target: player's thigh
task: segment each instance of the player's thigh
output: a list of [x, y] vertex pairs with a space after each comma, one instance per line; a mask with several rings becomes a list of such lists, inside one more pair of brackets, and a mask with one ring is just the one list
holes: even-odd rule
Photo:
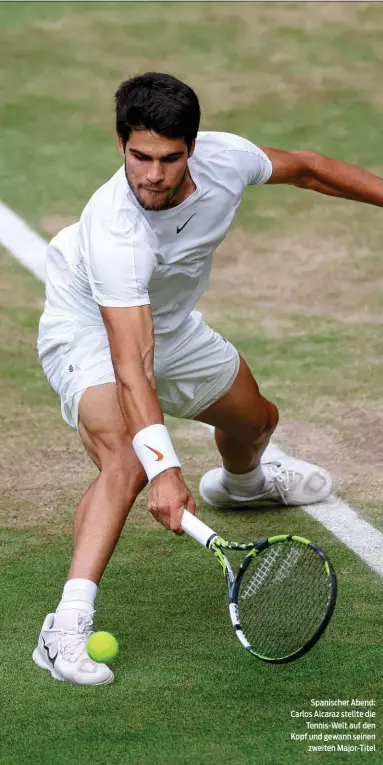
[[100, 471], [122, 471], [126, 476], [130, 488], [138, 493], [147, 483], [146, 474], [134, 451], [125, 421], [122, 415], [117, 396], [117, 387], [115, 383], [107, 383], [91, 386], [85, 390], [80, 399], [78, 413], [78, 431], [88, 454]]
[[270, 402], [261, 394], [257, 383], [244, 358], [240, 356], [239, 371], [229, 391], [193, 419], [204, 422], [234, 435], [247, 434], [276, 428], [278, 420], [278, 411], [275, 405]]

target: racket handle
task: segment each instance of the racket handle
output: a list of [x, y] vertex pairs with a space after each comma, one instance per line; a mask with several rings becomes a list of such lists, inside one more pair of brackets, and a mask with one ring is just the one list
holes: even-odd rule
[[204, 523], [187, 510], [185, 508], [183, 515], [181, 524], [184, 531], [198, 542], [206, 547], [209, 547], [212, 540], [218, 536], [215, 532]]

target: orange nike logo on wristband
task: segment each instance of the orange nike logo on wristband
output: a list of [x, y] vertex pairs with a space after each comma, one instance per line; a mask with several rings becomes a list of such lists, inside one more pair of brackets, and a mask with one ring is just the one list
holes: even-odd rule
[[155, 449], [145, 444], [144, 445], [158, 456], [156, 461], [161, 461], [164, 457], [164, 455], [162, 453]]

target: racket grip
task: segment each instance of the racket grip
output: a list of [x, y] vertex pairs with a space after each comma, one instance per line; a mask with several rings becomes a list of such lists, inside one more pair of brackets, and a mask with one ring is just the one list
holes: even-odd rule
[[184, 531], [198, 542], [206, 547], [210, 547], [209, 543], [218, 536], [213, 530], [187, 510], [185, 508], [183, 515], [181, 524]]

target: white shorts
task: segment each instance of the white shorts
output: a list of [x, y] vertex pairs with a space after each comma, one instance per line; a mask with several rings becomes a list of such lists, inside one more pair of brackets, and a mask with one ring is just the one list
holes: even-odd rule
[[[224, 395], [231, 387], [238, 373], [240, 360], [238, 352], [233, 345], [205, 323], [200, 312], [194, 310], [184, 324], [174, 333], [155, 337], [154, 369], [159, 402], [164, 412], [175, 417], [192, 419]], [[61, 410], [63, 418], [71, 428], [78, 430], [78, 409], [81, 396], [88, 387], [116, 381], [112, 363], [106, 330], [99, 326], [89, 326], [78, 329], [70, 343], [57, 344], [41, 356], [40, 362], [50, 385], [61, 398]]]

